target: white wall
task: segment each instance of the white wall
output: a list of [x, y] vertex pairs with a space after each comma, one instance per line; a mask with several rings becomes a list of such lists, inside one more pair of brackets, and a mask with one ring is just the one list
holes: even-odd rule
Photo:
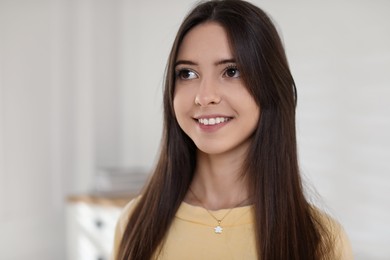
[[51, 6], [48, 1], [43, 0], [34, 2], [0, 1], [0, 199], [0, 259], [54, 259], [64, 254], [63, 245], [64, 241], [63, 236], [64, 230], [62, 209], [63, 203], [63, 174], [59, 159], [63, 147], [58, 145], [63, 141], [59, 138], [62, 134], [58, 120], [62, 113], [61, 103], [58, 103], [59, 86], [56, 81], [55, 64], [56, 56], [52, 47], [51, 25], [53, 21], [51, 14]]
[[390, 217], [390, 167], [388, 163], [390, 158], [390, 81], [388, 77], [390, 70], [390, 5], [389, 1], [328, 1], [323, 3], [287, 4], [264, 4], [280, 26], [283, 33], [288, 55], [298, 88], [299, 99], [298, 112], [298, 128], [302, 171], [317, 189], [330, 210], [343, 224], [350, 236], [357, 259], [388, 259], [390, 252], [388, 245], [390, 238], [390, 226], [387, 222]]
[[67, 195], [87, 192], [91, 189], [93, 174], [100, 165], [118, 165], [121, 159], [120, 130], [120, 97], [117, 70], [120, 63], [117, 59], [116, 51], [120, 41], [114, 30], [120, 25], [115, 19], [120, 10], [117, 6], [120, 2], [85, 0], [24, 0], [12, 1], [0, 0], [0, 259], [14, 260], [25, 259], [65, 259], [65, 216], [64, 207]]
[[387, 222], [390, 217], [390, 167], [388, 163], [390, 158], [390, 81], [388, 77], [390, 70], [390, 3], [386, 1], [355, 1], [331, 2], [300, 5], [292, 4], [275, 4], [267, 8], [279, 24], [283, 33], [292, 69], [297, 83], [299, 96], [298, 115], [298, 128], [302, 171], [314, 185], [331, 211], [343, 224], [350, 236], [354, 250], [358, 259], [388, 259], [390, 252], [388, 245], [390, 241], [390, 226]]
[[[150, 169], [155, 161], [161, 134], [162, 82], [167, 56], [177, 28], [193, 1], [69, 0], [22, 0], [14, 1], [0, 0], [0, 255], [0, 259], [25, 259], [21, 252], [14, 252], [20, 242], [17, 234], [25, 233], [23, 243], [31, 245], [30, 252], [31, 259], [60, 259], [63, 254], [63, 229], [56, 234], [53, 227], [62, 225], [63, 202], [67, 194], [89, 191], [96, 166], [139, 166]], [[390, 81], [388, 77], [390, 66], [390, 2], [385, 0], [305, 1], [258, 1], [253, 2], [264, 8], [275, 20], [283, 36], [292, 71], [296, 80], [299, 98], [297, 124], [302, 172], [319, 193], [328, 209], [340, 220], [348, 232], [357, 259], [389, 259], [390, 226], [387, 222], [390, 217], [390, 168], [388, 163], [390, 155]], [[34, 217], [32, 222], [20, 217], [26, 208]], [[37, 230], [41, 231], [40, 239], [34, 239]]]

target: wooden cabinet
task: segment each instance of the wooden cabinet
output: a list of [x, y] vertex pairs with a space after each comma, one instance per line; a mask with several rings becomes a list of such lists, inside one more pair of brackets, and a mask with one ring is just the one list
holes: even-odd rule
[[66, 214], [67, 224], [67, 260], [109, 260], [112, 251], [115, 228], [122, 209], [131, 198], [131, 196], [111, 198], [91, 196], [75, 196], [68, 199]]

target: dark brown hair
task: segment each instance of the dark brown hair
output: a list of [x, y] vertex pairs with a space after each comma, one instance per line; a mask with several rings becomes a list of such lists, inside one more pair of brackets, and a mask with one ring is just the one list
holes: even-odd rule
[[270, 18], [259, 8], [247, 2], [231, 0], [222, 1], [209, 1], [198, 4], [187, 16], [179, 29], [169, 57], [166, 74], [164, 96], [164, 129], [160, 156], [153, 175], [145, 189], [141, 198], [130, 217], [119, 248], [118, 260], [140, 260], [151, 259], [159, 250], [174, 218], [175, 214], [184, 198], [192, 181], [196, 160], [196, 148], [193, 142], [181, 129], [175, 117], [173, 103], [175, 84], [174, 66], [180, 45], [187, 32], [199, 24], [207, 22], [216, 22], [226, 30], [234, 56], [246, 86], [261, 109], [261, 113], [244, 166], [244, 173], [249, 181], [249, 190], [253, 197], [253, 205], [255, 216], [255, 228], [258, 258], [267, 260], [294, 259], [332, 259], [333, 242], [326, 226], [304, 197], [298, 166], [295, 125], [296, 88], [290, 72], [282, 43]]

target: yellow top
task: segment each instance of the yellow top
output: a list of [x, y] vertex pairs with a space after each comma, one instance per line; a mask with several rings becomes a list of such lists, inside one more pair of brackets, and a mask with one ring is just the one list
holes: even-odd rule
[[[255, 241], [255, 236], [253, 228], [253, 218], [254, 214], [251, 206], [247, 206], [231, 209], [225, 209], [214, 211], [209, 211], [218, 219], [223, 219], [220, 224], [223, 230], [220, 234], [215, 233], [214, 229], [218, 224], [217, 220], [212, 217], [204, 208], [188, 204], [183, 202], [179, 208], [162, 248], [162, 250], [157, 259], [161, 260], [170, 259], [168, 260], [184, 259], [188, 260], [211, 259], [244, 259], [248, 260], [253, 259], [257, 259], [257, 255]], [[337, 239], [335, 249], [339, 259], [348, 260], [353, 258], [351, 248], [345, 233], [341, 227], [335, 221], [332, 224]], [[132, 201], [126, 206], [118, 223], [115, 238], [113, 257], [114, 260], [123, 233], [126, 226], [129, 215], [134, 207], [136, 199]]]

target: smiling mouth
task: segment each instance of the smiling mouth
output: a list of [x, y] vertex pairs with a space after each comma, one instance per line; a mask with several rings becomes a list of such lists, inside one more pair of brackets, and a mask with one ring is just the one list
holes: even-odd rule
[[223, 123], [228, 121], [232, 119], [228, 117], [216, 117], [214, 118], [201, 118], [197, 119], [198, 123], [204, 125], [215, 125]]

